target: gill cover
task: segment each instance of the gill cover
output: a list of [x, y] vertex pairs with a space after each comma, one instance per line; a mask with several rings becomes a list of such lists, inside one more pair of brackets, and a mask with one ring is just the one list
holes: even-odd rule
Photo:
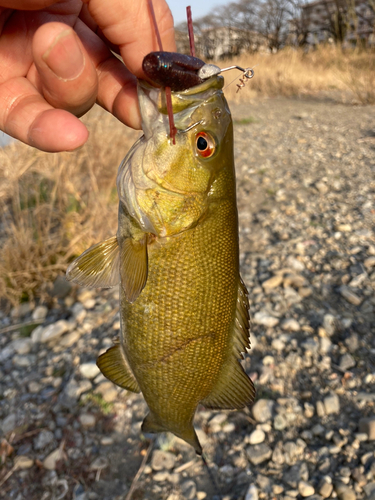
[[[220, 76], [215, 76], [188, 90], [172, 93], [172, 102], [175, 125], [177, 129], [176, 146], [172, 145], [169, 136], [169, 123], [164, 90], [155, 88], [143, 81], [138, 81], [138, 95], [142, 119], [142, 127], [144, 134], [132, 148], [120, 166], [117, 179], [117, 185], [120, 202], [130, 216], [143, 231], [162, 237], [176, 234], [193, 226], [207, 209], [207, 194], [218, 170], [223, 167], [220, 157], [220, 150], [224, 147], [223, 140], [231, 123], [230, 113], [222, 91], [224, 79]], [[202, 153], [198, 146], [197, 138], [198, 134], [205, 135], [210, 138], [208, 154]]]

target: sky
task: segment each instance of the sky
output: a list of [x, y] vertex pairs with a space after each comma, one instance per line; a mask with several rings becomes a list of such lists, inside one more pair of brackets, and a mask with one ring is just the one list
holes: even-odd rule
[[214, 8], [219, 5], [227, 4], [231, 0], [166, 0], [171, 10], [174, 17], [174, 21], [176, 25], [181, 22], [186, 21], [186, 8], [189, 4], [191, 6], [193, 22], [195, 18], [199, 18], [214, 11]]

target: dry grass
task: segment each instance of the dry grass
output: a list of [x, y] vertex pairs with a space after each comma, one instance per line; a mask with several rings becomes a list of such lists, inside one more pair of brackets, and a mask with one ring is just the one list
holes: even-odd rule
[[95, 108], [84, 118], [90, 130], [90, 139], [86, 146], [73, 153], [47, 154], [20, 144], [13, 144], [0, 151], [0, 214], [0, 298], [6, 298], [13, 303], [36, 296], [45, 297], [51, 282], [65, 270], [69, 261], [91, 245], [115, 233], [117, 228], [117, 206], [116, 177], [118, 165], [139, 133], [128, 129], [102, 110]]
[[[316, 50], [305, 53], [300, 49], [287, 48], [274, 55], [256, 53], [241, 57], [235, 61], [229, 61], [244, 67], [255, 67], [255, 77], [237, 94], [235, 82], [226, 90], [228, 99], [241, 100], [246, 96], [253, 98], [260, 96], [294, 96], [313, 95], [330, 92], [336, 100], [347, 103], [375, 104], [375, 51], [353, 50], [344, 51], [340, 48], [335, 46], [321, 46]], [[228, 83], [235, 77], [235, 72], [231, 72], [227, 79]], [[221, 61], [218, 65], [222, 67], [226, 64]]]
[[[13, 144], [0, 151], [0, 299], [6, 299], [13, 303], [36, 296], [44, 298], [52, 281], [65, 270], [68, 262], [92, 244], [114, 234], [117, 224], [117, 198], [115, 182], [118, 165], [139, 133], [126, 128], [105, 112], [96, 107], [84, 119], [91, 132], [88, 144], [75, 153], [46, 154], [20, 144]], [[231, 84], [226, 93], [229, 99], [242, 100], [253, 97], [282, 95], [294, 96], [333, 91], [336, 98], [348, 102], [375, 103], [375, 53], [358, 51], [344, 52], [334, 47], [322, 47], [316, 51], [306, 54], [301, 51], [286, 49], [275, 55], [253, 54], [232, 62], [244, 66], [256, 66], [256, 76], [236, 95], [236, 84]], [[228, 82], [237, 75], [232, 73], [228, 77]]]

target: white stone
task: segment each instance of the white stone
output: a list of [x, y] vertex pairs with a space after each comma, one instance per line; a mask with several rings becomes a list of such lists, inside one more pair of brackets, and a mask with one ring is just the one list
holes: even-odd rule
[[248, 489], [245, 496], [245, 500], [258, 500], [258, 491], [257, 487], [253, 484], [251, 484]]
[[286, 331], [292, 331], [297, 332], [295, 331], [300, 331], [300, 326], [297, 320], [296, 320], [292, 318], [287, 318], [289, 319], [285, 319], [281, 324], [281, 328]]
[[48, 308], [44, 305], [38, 305], [34, 310], [32, 314], [32, 319], [36, 321], [43, 320], [45, 319], [48, 313]]
[[265, 326], [271, 328], [275, 326], [279, 323], [279, 319], [271, 315], [264, 311], [259, 311], [254, 315], [253, 320], [255, 324], [257, 324]]
[[69, 323], [65, 320], [60, 320], [44, 328], [42, 333], [41, 335], [40, 342], [44, 343], [47, 342], [58, 339], [60, 337], [66, 332], [68, 331], [70, 327]]
[[18, 354], [23, 355], [27, 354], [30, 352], [33, 341], [29, 338], [19, 338], [15, 340], [14, 339], [13, 344], [14, 349]]
[[89, 363], [84, 363], [80, 365], [79, 370], [81, 375], [86, 378], [91, 379], [95, 378], [100, 372], [100, 370], [96, 364], [95, 362], [87, 362]]
[[264, 431], [260, 429], [256, 429], [250, 434], [249, 439], [249, 444], [259, 444], [265, 441], [265, 436], [266, 436]]
[[84, 413], [79, 416], [79, 420], [82, 426], [86, 428], [91, 428], [95, 426], [96, 420], [94, 415], [86, 413]]

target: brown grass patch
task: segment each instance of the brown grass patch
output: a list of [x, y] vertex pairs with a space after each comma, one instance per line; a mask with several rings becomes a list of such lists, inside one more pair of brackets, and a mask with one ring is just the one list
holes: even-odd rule
[[[341, 102], [348, 103], [375, 104], [375, 51], [366, 51], [358, 49], [344, 51], [340, 48], [335, 46], [321, 46], [316, 50], [312, 50], [306, 54], [302, 49], [287, 48], [274, 55], [257, 53], [243, 56], [235, 60], [217, 63], [221, 67], [235, 63], [243, 67], [254, 67], [255, 76], [240, 92], [236, 93], [236, 81], [226, 89], [227, 98], [240, 102], [244, 97], [255, 98], [261, 96], [294, 96], [315, 95], [332, 91], [335, 99]], [[236, 76], [235, 71], [225, 75], [228, 83]]]
[[89, 141], [83, 148], [71, 153], [47, 154], [19, 143], [0, 149], [0, 176], [2, 180], [0, 188], [0, 298], [6, 298], [13, 303], [36, 296], [45, 297], [50, 283], [65, 270], [69, 261], [93, 244], [115, 233], [117, 229], [117, 206], [116, 177], [118, 165], [140, 132], [128, 129], [107, 113], [96, 106], [84, 119], [90, 131]]

